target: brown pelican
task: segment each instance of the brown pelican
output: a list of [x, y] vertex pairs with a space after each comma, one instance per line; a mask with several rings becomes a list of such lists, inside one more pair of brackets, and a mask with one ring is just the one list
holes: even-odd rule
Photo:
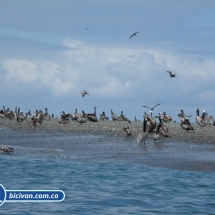
[[79, 122], [79, 124], [86, 123], [86, 122], [88, 119], [89, 118], [84, 118], [83, 115], [79, 114], [81, 115], [78, 115], [77, 122]]
[[196, 112], [196, 123], [200, 126], [202, 127], [207, 125], [204, 123], [203, 123], [202, 117], [199, 116], [199, 110], [197, 107]]
[[43, 121], [43, 117], [41, 113], [39, 112], [41, 111], [36, 110], [34, 115], [29, 118], [31, 119], [27, 120], [26, 119], [26, 123], [29, 125], [34, 126], [42, 125]]
[[164, 110], [162, 119], [164, 122], [168, 122], [172, 121], [172, 117], [167, 115], [165, 111]]
[[86, 94], [89, 95], [85, 89], [83, 92], [81, 92], [83, 98]]
[[189, 117], [185, 117], [185, 119], [183, 122], [182, 120], [180, 124], [183, 129], [187, 131], [191, 130], [195, 130], [194, 129], [191, 124], [188, 118]]
[[121, 111], [121, 113], [120, 117], [122, 121], [128, 121], [129, 124], [130, 122], [130, 120], [124, 116], [123, 111]]
[[21, 122], [24, 121], [25, 117], [23, 114], [23, 113], [20, 109], [19, 107], [17, 111], [17, 107], [15, 107], [15, 113], [16, 117], [15, 117], [17, 122]]
[[208, 113], [204, 110], [202, 114], [202, 121], [205, 125], [209, 125], [210, 126], [211, 125], [210, 121], [211, 121], [209, 116], [208, 118]]
[[121, 118], [119, 117], [114, 113], [113, 112], [111, 108], [111, 116], [113, 121], [121, 121]]
[[168, 134], [169, 130], [168, 127], [165, 125], [164, 125], [162, 121], [163, 121], [162, 118], [162, 116], [157, 117], [159, 118], [159, 127], [160, 125], [159, 132], [165, 137], [169, 137], [169, 132]]
[[88, 114], [87, 115], [88, 120], [91, 122], [98, 122], [98, 120], [96, 114], [96, 107], [94, 107], [94, 113]]
[[162, 122], [166, 122], [167, 123], [172, 121], [172, 117], [167, 115], [165, 111], [163, 111], [163, 112], [158, 114], [160, 115], [155, 117], [157, 118], [161, 117]]
[[61, 113], [61, 119], [59, 120], [58, 121], [59, 124], [68, 124], [70, 122], [71, 114], [67, 113], [66, 114], [63, 110]]
[[6, 112], [6, 116], [9, 120], [13, 121], [11, 120], [15, 119], [13, 111], [8, 108]]
[[137, 139], [137, 143], [142, 143], [143, 141], [145, 145], [145, 142], [148, 137], [148, 130], [146, 126], [146, 121], [147, 121], [144, 117], [143, 124], [143, 130], [139, 135], [138, 133]]
[[138, 36], [136, 34], [140, 32], [136, 32], [134, 33], [130, 36], [130, 40], [133, 36]]
[[25, 115], [25, 119], [24, 117], [25, 120], [29, 118], [30, 115], [31, 117], [31, 114], [30, 110], [28, 110]]
[[141, 121], [137, 119], [135, 114], [134, 119], [135, 122], [139, 122]]
[[[6, 118], [6, 116], [4, 110], [1, 109], [0, 112], [0, 118]], [[3, 107], [4, 107], [4, 106], [3, 105]]]
[[211, 116], [210, 115], [210, 119], [213, 126], [215, 126], [215, 121], [213, 117]]
[[131, 133], [129, 129], [129, 126], [125, 127], [123, 127], [123, 129], [124, 133], [128, 136], [131, 136]]
[[72, 119], [73, 121], [77, 121], [80, 115], [82, 116], [82, 114], [78, 113], [77, 112], [77, 108], [76, 108], [72, 115]]
[[159, 123], [158, 122], [155, 133], [153, 137], [153, 140], [156, 141], [160, 142], [160, 135], [159, 131], [161, 127], [161, 124]]
[[14, 148], [10, 147], [6, 147], [4, 146], [0, 148], [0, 152], [6, 153], [11, 154], [9, 153], [14, 153]]
[[169, 74], [171, 78], [176, 77], [176, 74], [174, 74], [170, 71], [167, 71]]
[[192, 115], [187, 116], [185, 115], [183, 110], [180, 111], [182, 112], [178, 114], [178, 116], [180, 119], [182, 123], [186, 121], [187, 121], [188, 118], [192, 116]]
[[49, 120], [50, 122], [51, 117], [48, 113], [48, 108], [45, 108], [45, 111], [43, 115], [43, 119], [45, 120]]
[[104, 110], [101, 115], [100, 113], [100, 115], [99, 119], [103, 121], [104, 120], [108, 120], [110, 119], [106, 116]]
[[148, 132], [152, 132], [156, 127], [156, 121], [151, 115], [144, 113], [144, 118], [147, 120], [146, 125]]

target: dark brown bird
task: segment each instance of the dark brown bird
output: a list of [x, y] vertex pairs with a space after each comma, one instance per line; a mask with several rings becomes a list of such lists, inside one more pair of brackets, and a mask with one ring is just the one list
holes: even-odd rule
[[176, 77], [176, 74], [174, 74], [170, 71], [167, 71], [169, 74], [171, 78]]
[[136, 32], [134, 33], [130, 36], [130, 40], [133, 36], [138, 36], [136, 34], [140, 32]]
[[147, 121], [144, 117], [143, 124], [143, 130], [139, 135], [138, 133], [137, 139], [137, 143], [141, 144], [143, 141], [145, 146], [145, 142], [148, 137], [148, 130], [146, 126], [146, 121]]
[[89, 95], [85, 89], [83, 92], [81, 92], [83, 98], [87, 93]]

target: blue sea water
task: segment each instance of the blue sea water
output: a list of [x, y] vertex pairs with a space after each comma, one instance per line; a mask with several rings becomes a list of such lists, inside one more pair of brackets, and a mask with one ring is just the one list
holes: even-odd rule
[[[157, 167], [152, 167], [136, 163], [128, 162], [120, 162], [113, 160], [109, 160], [87, 159], [76, 156], [69, 156], [60, 149], [46, 150], [39, 150], [33, 147], [16, 146], [16, 154], [10, 155], [0, 154], [0, 163], [1, 169], [0, 182], [7, 190], [61, 190], [65, 192], [65, 198], [63, 202], [41, 203], [32, 202], [24, 203], [13, 203], [5, 202], [0, 208], [0, 214], [20, 215], [27, 214], [122, 214], [215, 214], [215, 172], [188, 171]], [[74, 136], [72, 141], [77, 141], [78, 136]], [[83, 135], [78, 141], [84, 141]], [[89, 135], [88, 139], [96, 137]]]

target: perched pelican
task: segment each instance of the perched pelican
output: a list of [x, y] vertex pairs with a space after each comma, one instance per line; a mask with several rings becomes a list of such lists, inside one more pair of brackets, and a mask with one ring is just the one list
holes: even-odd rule
[[89, 95], [85, 89], [83, 92], [81, 92], [83, 98], [86, 94]]
[[108, 120], [110, 119], [106, 116], [104, 110], [101, 115], [100, 113], [100, 116], [99, 118], [101, 121]]
[[[5, 112], [5, 111], [1, 109], [0, 112], [0, 118], [5, 118], [6, 117]], [[3, 105], [3, 107], [4, 107], [4, 106]]]
[[145, 142], [148, 137], [148, 130], [146, 126], [146, 121], [147, 121], [144, 117], [143, 124], [143, 130], [139, 135], [138, 133], [137, 139], [137, 143], [142, 143], [143, 141], [145, 145]]
[[208, 118], [208, 113], [204, 110], [202, 114], [202, 121], [205, 125], [209, 125], [210, 126], [211, 125], [210, 121], [211, 121], [209, 116]]
[[135, 114], [134, 119], [134, 121], [139, 122], [141, 121], [137, 119]]
[[176, 77], [176, 74], [174, 74], [170, 71], [167, 71], [169, 74], [171, 78]]
[[121, 111], [121, 113], [120, 117], [122, 121], [128, 121], [129, 124], [130, 122], [130, 120], [124, 116], [123, 111]]
[[172, 121], [172, 117], [167, 115], [165, 111], [163, 113], [163, 117], [162, 118], [164, 122], [168, 122]]
[[203, 123], [202, 117], [199, 116], [199, 110], [197, 107], [196, 112], [196, 123], [200, 126], [202, 127], [207, 125], [204, 123]]
[[131, 133], [129, 129], [129, 126], [125, 127], [123, 127], [123, 129], [124, 133], [128, 136], [131, 136]]
[[144, 118], [147, 120], [146, 125], [148, 132], [152, 132], [156, 127], [156, 120], [152, 117], [151, 113], [150, 115], [145, 113], [144, 114]]
[[81, 115], [78, 115], [77, 122], [78, 120], [79, 124], [86, 123], [86, 122], [88, 119], [89, 118], [84, 118], [83, 115], [79, 114]]
[[122, 121], [120, 117], [119, 117], [114, 113], [113, 112], [111, 108], [111, 116], [113, 121]]
[[96, 114], [96, 107], [94, 107], [94, 113], [90, 114], [87, 114], [87, 117], [90, 122], [98, 122], [98, 120]]
[[213, 126], [215, 126], [215, 121], [213, 117], [211, 116], [210, 115], [210, 119]]
[[77, 107], [72, 115], [72, 119], [73, 121], [77, 121], [79, 119], [77, 118], [81, 118], [83, 115], [79, 113], [77, 113]]
[[45, 113], [43, 115], [43, 119], [45, 120], [49, 120], [50, 122], [51, 117], [48, 113], [48, 108], [45, 108]]
[[187, 116], [185, 115], [183, 110], [180, 111], [182, 112], [178, 114], [178, 116], [183, 124], [185, 121], [187, 121], [188, 118], [192, 116], [192, 115]]
[[61, 119], [59, 120], [58, 121], [59, 124], [68, 124], [70, 120], [71, 116], [71, 114], [67, 113], [66, 114], [63, 110], [61, 113]]
[[161, 124], [159, 123], [158, 122], [157, 127], [155, 133], [153, 137], [153, 140], [156, 141], [160, 142], [160, 136], [159, 131], [161, 127]]
[[183, 122], [182, 120], [180, 124], [182, 128], [183, 129], [187, 131], [192, 130], [194, 130], [194, 129], [191, 124], [187, 116]]
[[162, 118], [162, 116], [157, 117], [159, 118], [159, 123], [160, 121], [159, 126], [160, 126], [159, 131], [164, 137], [169, 137], [169, 132], [168, 134], [169, 130], [168, 127], [165, 125], [164, 125], [162, 121], [163, 121]]
[[139, 31], [134, 33], [130, 36], [130, 40], [133, 36], [138, 36], [135, 34], [139, 33]]

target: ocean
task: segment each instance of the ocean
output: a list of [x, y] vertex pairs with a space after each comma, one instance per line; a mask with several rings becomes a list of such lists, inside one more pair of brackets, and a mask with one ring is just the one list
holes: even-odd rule
[[[29, 214], [122, 214], [215, 214], [215, 171], [207, 171], [206, 167], [213, 162], [214, 146], [201, 145], [181, 143], [179, 148], [179, 143], [168, 143], [162, 142], [157, 145], [148, 139], [146, 145], [139, 145], [132, 139], [107, 135], [78, 134], [60, 133], [21, 132], [2, 129], [0, 131], [2, 145], [9, 145], [14, 147], [16, 153], [11, 155], [0, 153], [0, 160], [1, 171], [0, 182], [7, 190], [62, 190], [65, 194], [65, 199], [61, 202], [39, 202], [5, 202], [0, 208], [0, 214], [20, 215]], [[195, 170], [195, 164], [199, 167]], [[185, 151], [189, 151], [186, 155]], [[201, 152], [203, 158], [200, 157]]]

